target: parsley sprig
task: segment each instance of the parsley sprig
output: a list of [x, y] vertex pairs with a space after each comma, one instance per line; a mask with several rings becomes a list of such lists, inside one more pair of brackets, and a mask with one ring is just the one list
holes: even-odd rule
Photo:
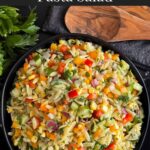
[[38, 35], [37, 33], [39, 29], [40, 28], [36, 26], [35, 23], [37, 19], [37, 14], [35, 13], [35, 9], [32, 10], [26, 19], [20, 15], [19, 9], [14, 7], [6, 6], [0, 6], [0, 76], [3, 75], [4, 71], [7, 70], [7, 69], [13, 61], [15, 61], [18, 55], [19, 51], [24, 50], [29, 46], [31, 46], [35, 45], [38, 39]]

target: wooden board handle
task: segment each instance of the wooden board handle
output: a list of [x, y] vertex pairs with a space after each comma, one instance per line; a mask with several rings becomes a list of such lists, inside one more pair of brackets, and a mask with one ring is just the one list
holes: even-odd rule
[[65, 21], [66, 25], [70, 32], [90, 34], [92, 35], [100, 38], [107, 41], [114, 41], [135, 40], [150, 40], [150, 8], [146, 6], [93, 6], [71, 6], [68, 10], [65, 17]]

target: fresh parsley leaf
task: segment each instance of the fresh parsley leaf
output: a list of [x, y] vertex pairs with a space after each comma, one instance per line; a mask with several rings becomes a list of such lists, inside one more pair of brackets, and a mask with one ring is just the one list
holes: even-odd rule
[[36, 26], [35, 23], [35, 22], [37, 18], [36, 13], [35, 14], [34, 10], [32, 10], [29, 15], [27, 19], [21, 27], [20, 25], [21, 30], [25, 32], [26, 33], [31, 34], [31, 35], [36, 33], [39, 29], [40, 28]]
[[90, 77], [90, 73], [88, 72], [85, 73], [86, 77]]
[[143, 122], [142, 121], [142, 119], [140, 117], [136, 116], [135, 116], [133, 120], [134, 125], [135, 124]]
[[4, 59], [4, 55], [2, 51], [0, 51], [0, 77], [2, 75], [3, 71], [3, 67], [5, 60]]
[[17, 34], [12, 34], [14, 35], [10, 35], [6, 40], [6, 45], [10, 48], [14, 48], [15, 47], [24, 49], [26, 46], [30, 46], [35, 45], [38, 37], [38, 35], [34, 34], [36, 35], [31, 35], [23, 34], [25, 35]]
[[38, 35], [37, 33], [39, 29], [40, 28], [35, 25], [36, 19], [37, 21], [37, 16], [35, 12], [35, 9], [32, 10], [29, 15], [26, 19], [20, 15], [19, 9], [14, 7], [6, 6], [0, 6], [0, 75], [1, 77], [3, 73], [18, 57], [18, 50], [22, 51], [28, 48], [28, 46], [32, 46], [35, 45], [38, 39]]
[[66, 79], [71, 79], [73, 75], [73, 72], [69, 70], [66, 70], [63, 75], [63, 78]]

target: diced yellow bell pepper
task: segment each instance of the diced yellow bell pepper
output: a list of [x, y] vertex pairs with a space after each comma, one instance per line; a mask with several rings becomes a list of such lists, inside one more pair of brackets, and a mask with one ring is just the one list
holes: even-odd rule
[[83, 63], [83, 59], [82, 58], [78, 56], [79, 57], [74, 58], [74, 63], [77, 65], [81, 65]]
[[58, 47], [56, 43], [52, 43], [50, 47], [50, 50], [55, 51], [59, 48]]

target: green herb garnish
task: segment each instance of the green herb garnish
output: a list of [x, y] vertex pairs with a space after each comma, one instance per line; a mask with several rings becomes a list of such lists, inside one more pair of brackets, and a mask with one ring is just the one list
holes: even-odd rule
[[119, 102], [120, 101], [127, 102], [129, 101], [129, 96], [127, 95], [122, 95], [118, 97]]
[[35, 25], [37, 18], [35, 11], [36, 10], [32, 10], [29, 15], [26, 19], [21, 16], [18, 8], [7, 6], [0, 6], [0, 76], [2, 76], [4, 72], [10, 65], [13, 62], [18, 59], [18, 54], [24, 52], [28, 46], [32, 46], [36, 44], [36, 42], [38, 39], [38, 35], [37, 33], [39, 29], [40, 28]]

